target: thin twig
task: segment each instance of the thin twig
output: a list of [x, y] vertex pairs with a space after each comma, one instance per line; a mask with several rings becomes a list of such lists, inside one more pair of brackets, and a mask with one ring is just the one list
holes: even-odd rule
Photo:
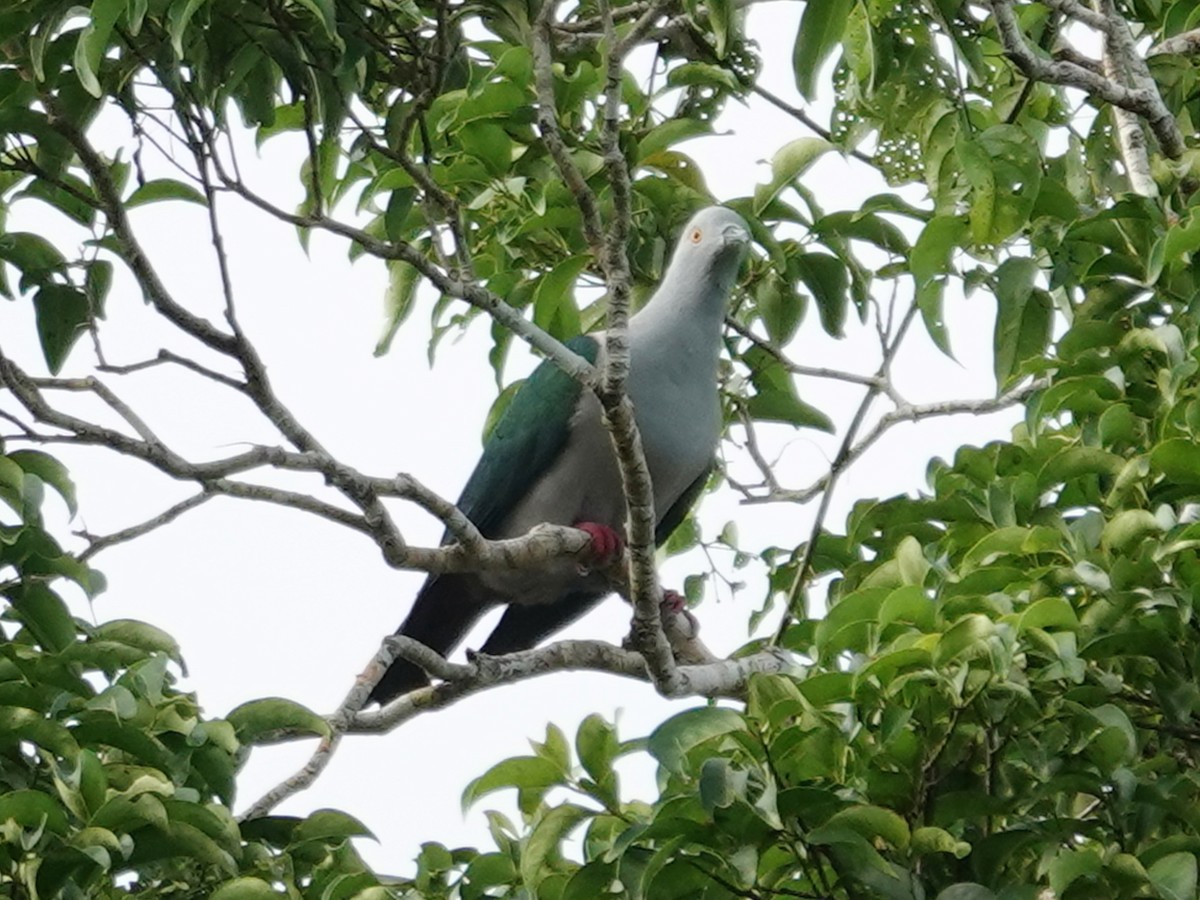
[[86, 561], [100, 552], [110, 547], [144, 535], [173, 521], [184, 513], [201, 505], [211, 499], [215, 495], [208, 491], [202, 491], [178, 503], [161, 513], [139, 524], [105, 535], [94, 535], [84, 530], [75, 533], [87, 541], [89, 546], [77, 557], [81, 561]]
[[98, 371], [120, 375], [130, 374], [165, 364], [174, 364], [190, 370], [207, 378], [239, 392], [244, 392], [245, 383], [211, 369], [195, 361], [161, 348], [156, 357], [134, 363], [122, 365], [106, 364], [98, 367]]
[[[772, 643], [778, 645], [792, 620], [791, 610], [798, 593], [804, 589], [809, 580], [817, 545], [829, 508], [837, 481], [852, 459], [855, 437], [876, 397], [881, 393], [881, 388], [869, 387], [866, 392], [847, 429], [841, 445], [828, 471], [813, 524], [787, 598], [787, 603], [780, 625], [775, 634]], [[889, 381], [891, 364], [918, 310], [917, 304], [913, 302], [898, 326], [890, 344], [885, 344], [882, 360], [877, 374], [880, 379]]]

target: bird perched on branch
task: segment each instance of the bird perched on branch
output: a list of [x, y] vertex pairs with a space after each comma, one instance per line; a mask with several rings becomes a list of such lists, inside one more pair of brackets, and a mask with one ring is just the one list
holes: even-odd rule
[[[520, 537], [541, 522], [573, 526], [590, 534], [589, 567], [584, 571], [576, 558], [559, 559], [536, 570], [430, 575], [397, 633], [416, 639], [443, 655], [451, 651], [486, 609], [505, 603], [507, 609], [480, 652], [496, 655], [529, 648], [588, 611], [611, 590], [602, 568], [622, 552], [626, 505], [618, 463], [595, 396], [549, 361], [544, 361], [518, 391], [485, 444], [483, 454], [456, 504], [487, 539]], [[722, 426], [717, 376], [723, 322], [729, 296], [751, 236], [741, 216], [723, 207], [709, 207], [696, 214], [685, 226], [659, 288], [629, 323], [630, 367], [626, 388], [632, 402], [653, 486], [657, 543], [661, 544], [682, 521], [710, 475]], [[428, 676], [415, 664], [397, 659], [374, 689], [371, 700], [381, 703], [428, 683]], [[601, 368], [604, 364], [604, 337], [601, 333], [573, 338], [567, 346]]]

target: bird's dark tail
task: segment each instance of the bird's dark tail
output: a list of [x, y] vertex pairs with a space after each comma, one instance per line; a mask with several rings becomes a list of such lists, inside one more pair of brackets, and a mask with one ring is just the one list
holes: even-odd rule
[[[451, 651], [469, 630], [488, 606], [477, 597], [466, 578], [458, 575], [442, 575], [429, 578], [418, 595], [412, 609], [396, 633], [415, 639], [443, 655]], [[428, 684], [430, 678], [421, 668], [406, 660], [396, 659], [372, 691], [369, 701], [384, 704], [403, 694]]]

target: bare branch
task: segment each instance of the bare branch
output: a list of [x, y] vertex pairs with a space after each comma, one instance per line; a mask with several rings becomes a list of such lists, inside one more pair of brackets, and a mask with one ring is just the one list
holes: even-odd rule
[[1113, 26], [1111, 22], [1105, 15], [1086, 6], [1078, 0], [1042, 0], [1043, 4], [1048, 7], [1057, 10], [1065, 15], [1104, 33], [1108, 34]]
[[603, 228], [595, 195], [572, 159], [559, 127], [555, 101], [552, 61], [552, 27], [558, 4], [555, 0], [545, 0], [534, 23], [532, 47], [535, 75], [535, 87], [538, 100], [537, 117], [539, 131], [550, 155], [581, 210], [585, 237], [596, 259], [603, 259]]
[[154, 358], [130, 364], [120, 365], [104, 364], [98, 367], [98, 371], [120, 375], [130, 374], [164, 364], [174, 364], [190, 370], [204, 377], [240, 392], [245, 392], [245, 383], [220, 373], [192, 360], [162, 348]]
[[[843, 471], [851, 463], [855, 437], [870, 407], [881, 390], [872, 386], [866, 392], [847, 429], [841, 445], [824, 479], [821, 498], [807, 542], [792, 585], [788, 593], [787, 606], [772, 643], [778, 645], [792, 620], [791, 611], [798, 593], [804, 590], [810, 577], [817, 542], [824, 525], [836, 483]], [[882, 360], [877, 375], [882, 381], [889, 382], [891, 365], [918, 310], [918, 305], [913, 301], [888, 344], [886, 335], [880, 335], [884, 343]]]
[[29, 385], [38, 390], [58, 390], [72, 392], [92, 392], [111, 408], [148, 444], [161, 445], [161, 441], [140, 417], [110, 389], [102, 382], [91, 376], [75, 379], [29, 379]]
[[[624, 55], [632, 45], [617, 40], [608, 0], [599, 0], [607, 43], [605, 101], [601, 140], [605, 166], [613, 198], [613, 218], [603, 243], [601, 261], [608, 290], [603, 379], [597, 390], [618, 460], [626, 500], [630, 591], [633, 607], [631, 634], [634, 645], [644, 655], [657, 688], [665, 694], [675, 690], [678, 683], [674, 656], [660, 620], [661, 589], [658, 583], [655, 550], [656, 516], [651, 479], [633, 409], [625, 388], [630, 366], [629, 309], [632, 280], [626, 252], [631, 224], [631, 189], [627, 164], [619, 145], [621, 96]], [[660, 13], [662, 2], [654, 2], [631, 33], [648, 27]]]
[[[471, 672], [461, 678], [411, 692], [380, 709], [356, 713], [347, 733], [372, 733], [390, 730], [421, 713], [447, 707], [465, 697], [493, 687], [560, 671], [598, 671], [643, 680], [648, 680], [645, 663], [640, 654], [605, 643], [593, 641], [560, 641], [541, 648], [493, 657], [477, 654], [466, 668]], [[751, 675], [757, 673], [779, 673], [792, 667], [785, 655], [769, 652], [733, 660], [690, 666], [678, 666], [677, 690], [669, 696], [741, 697]]]
[[805, 366], [794, 362], [774, 343], [755, 334], [731, 316], [727, 316], [725, 322], [729, 328], [772, 356], [790, 372], [796, 375], [841, 381], [881, 389], [900, 404], [904, 400], [898, 395], [893, 396], [893, 387], [874, 375], [868, 375], [826, 368]]
[[[957, 400], [921, 405], [903, 405], [885, 413], [866, 435], [852, 447], [848, 454], [843, 468], [857, 460], [892, 427], [903, 422], [914, 422], [930, 418], [958, 415], [985, 415], [1020, 405], [1036, 391], [1045, 387], [1045, 382], [1041, 380], [1016, 388], [1000, 397], [974, 400]], [[781, 489], [769, 494], [756, 495], [741, 502], [748, 504], [783, 502], [806, 503], [827, 487], [830, 477], [826, 474], [807, 487], [797, 490]]]
[[[1049, 60], [1038, 56], [1026, 42], [1012, 7], [1012, 0], [991, 0], [991, 7], [999, 35], [1008, 56], [1026, 76], [1036, 81], [1073, 87], [1139, 116], [1147, 122], [1165, 155], [1176, 159], [1184, 152], [1185, 145], [1177, 123], [1156, 89], [1139, 77], [1134, 79], [1135, 87], [1129, 87], [1065, 59]], [[1119, 33], [1122, 29], [1128, 34], [1128, 24], [1122, 20], [1118, 29], [1110, 25], [1106, 33], [1119, 44], [1124, 44], [1127, 38]]]
[[80, 163], [90, 177], [116, 240], [120, 256], [133, 273], [146, 298], [159, 313], [186, 333], [219, 352], [231, 354], [235, 337], [220, 330], [210, 322], [193, 314], [173, 299], [134, 235], [123, 203], [104, 160], [68, 116], [61, 113], [52, 97], [47, 96], [43, 98], [51, 109], [53, 126], [72, 146], [78, 155]]
[[[757, 82], [753, 82], [746, 85], [751, 92], [763, 98], [777, 108], [791, 116], [814, 133], [827, 141], [833, 142], [833, 136], [829, 129], [821, 125], [804, 110], [789, 103]], [[871, 156], [856, 149], [845, 151], [848, 155], [877, 169], [879, 165]]]
[[[1093, 0], [1097, 12], [1107, 24], [1102, 61], [1105, 74], [1112, 81], [1123, 84], [1131, 83], [1157, 94], [1157, 88], [1135, 46], [1127, 23], [1110, 0]], [[1113, 111], [1118, 143], [1132, 191], [1146, 197], [1157, 197], [1159, 193], [1157, 185], [1151, 173], [1146, 138], [1140, 118], [1131, 111], [1116, 107]]]
[[256, 206], [282, 221], [300, 227], [319, 229], [348, 238], [362, 246], [366, 252], [380, 259], [402, 260], [412, 265], [443, 293], [461, 300], [485, 312], [552, 361], [564, 372], [590, 388], [599, 377], [592, 365], [537, 326], [497, 295], [476, 284], [445, 272], [408, 243], [382, 241], [362, 230], [336, 220], [317, 216], [303, 216], [290, 213], [259, 196], [229, 174], [222, 172], [221, 176], [226, 187]]
[[203, 491], [174, 505], [163, 512], [137, 525], [106, 535], [98, 536], [83, 530], [75, 533], [87, 541], [89, 545], [78, 557], [80, 561], [85, 561], [105, 549], [144, 535], [173, 521], [184, 513], [201, 505], [214, 496], [213, 492]]
[[1173, 36], [1151, 47], [1147, 52], [1148, 57], [1163, 54], [1194, 55], [1200, 54], [1200, 28]]

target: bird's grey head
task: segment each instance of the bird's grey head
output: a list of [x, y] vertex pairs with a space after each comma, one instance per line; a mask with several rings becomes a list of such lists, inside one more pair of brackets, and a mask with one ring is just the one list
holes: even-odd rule
[[699, 277], [711, 283], [724, 295], [731, 289], [750, 242], [750, 232], [743, 218], [732, 210], [717, 205], [700, 210], [688, 222], [681, 233], [668, 271], [695, 278]]

